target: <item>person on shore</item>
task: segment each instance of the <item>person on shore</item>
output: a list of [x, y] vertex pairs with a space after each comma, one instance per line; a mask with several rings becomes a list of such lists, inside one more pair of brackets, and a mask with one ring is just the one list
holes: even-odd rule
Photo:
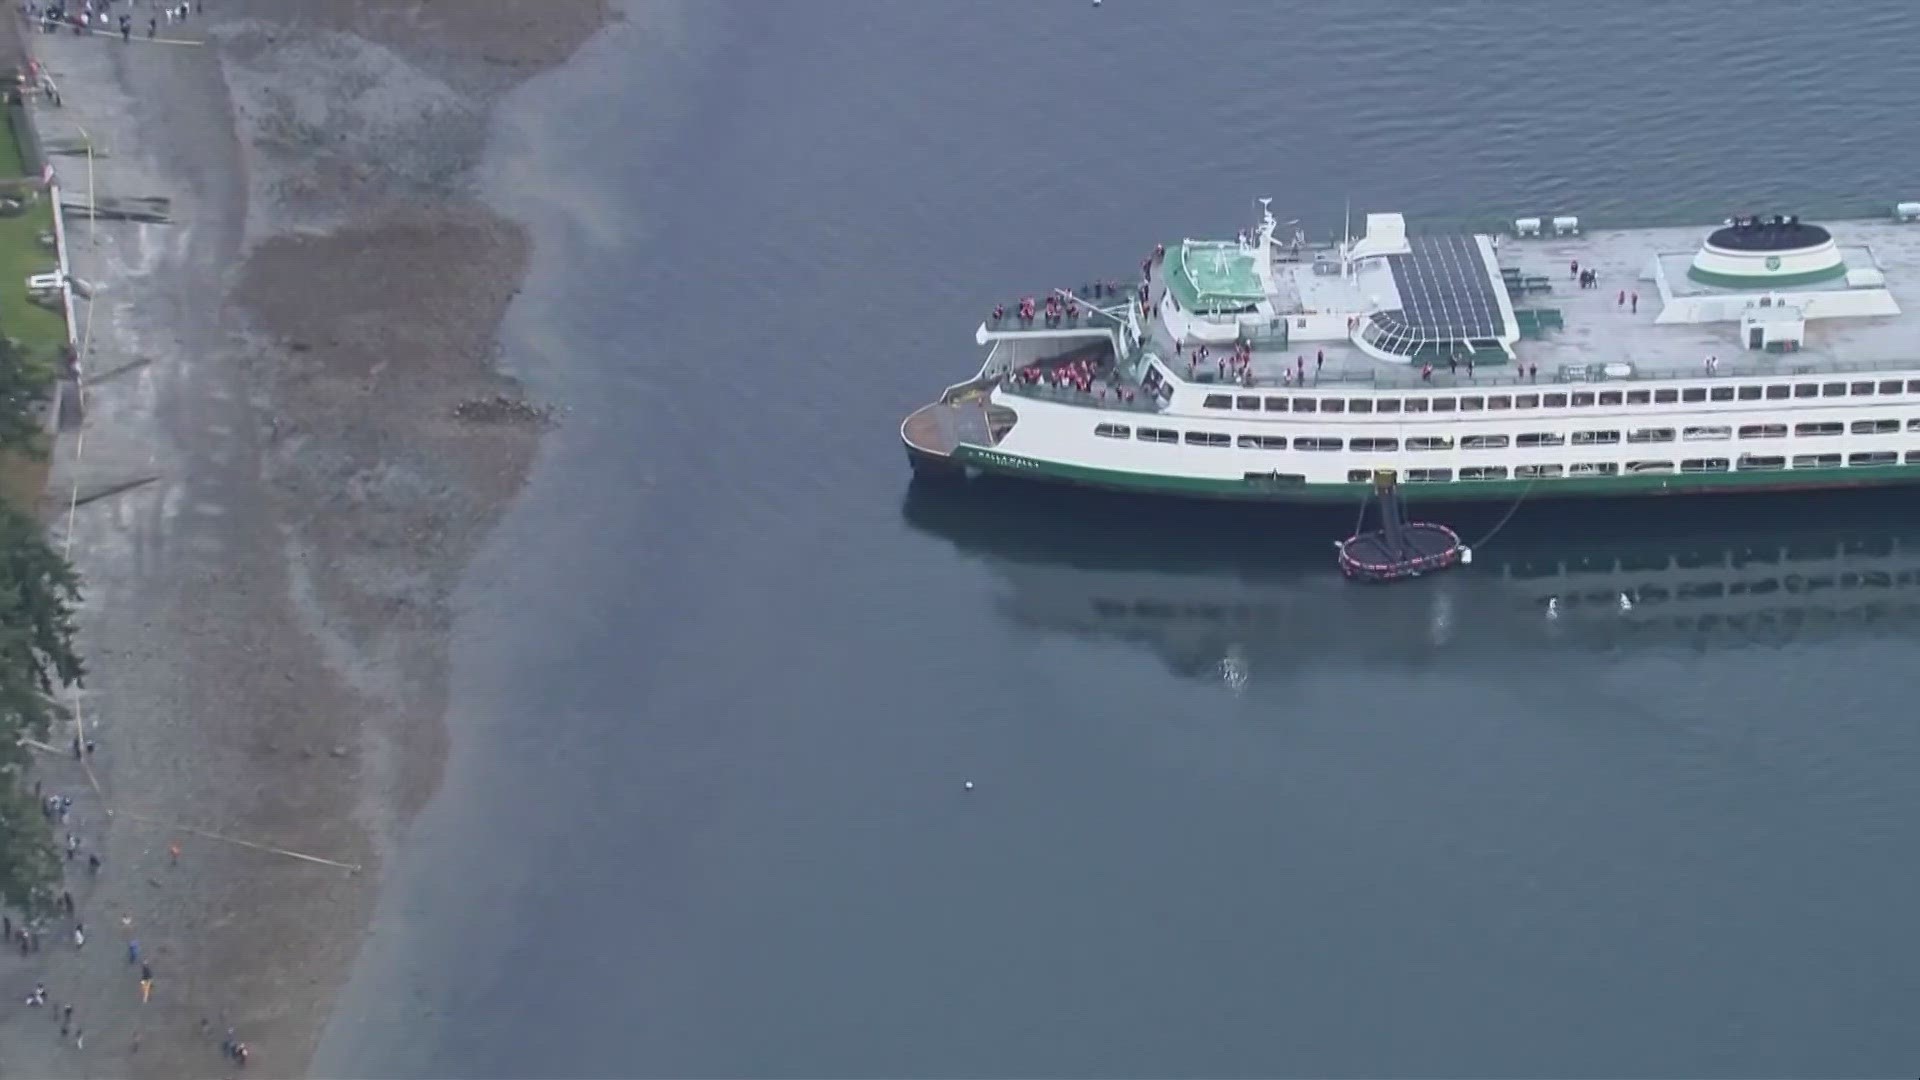
[[[178, 866], [181, 850], [180, 844], [177, 841], [170, 844], [169, 849], [170, 865]], [[996, 308], [996, 314], [1000, 309]]]
[[73, 939], [76, 950], [83, 949], [86, 940], [86, 937], [83, 924], [76, 924], [73, 933]]
[[142, 962], [141, 967], [141, 979], [151, 981], [154, 977], [153, 972], [149, 963]]
[[13, 936], [13, 928], [10, 915], [0, 916], [0, 921], [3, 921], [4, 936], [0, 936], [0, 940], [11, 940]]
[[130, 43], [131, 36], [132, 18], [131, 13], [123, 13], [120, 17], [119, 24], [123, 39], [123, 43]]
[[149, 977], [143, 977], [139, 982], [141, 1002], [143, 1005], [149, 1002], [153, 986], [153, 980]]
[[66, 849], [68, 861], [72, 861], [76, 856], [79, 845], [79, 841], [76, 835], [71, 832], [66, 834]]
[[63, 890], [61, 901], [67, 916], [72, 917], [75, 913], [75, 902], [70, 890]]
[[29, 1007], [42, 1007], [46, 1005], [47, 997], [44, 983], [36, 983], [35, 988], [25, 1001]]
[[157, 37], [158, 21], [157, 17], [150, 17], [147, 36], [151, 40]]
[[101, 866], [101, 861], [97, 853], [90, 853], [88, 863], [90, 873], [97, 874]]
[[64, 1025], [70, 1025], [75, 1007], [70, 1003], [66, 1003], [62, 1009], [63, 1031], [64, 1035]]
[[140, 951], [137, 939], [128, 941], [127, 948], [127, 958], [130, 965], [140, 963]]

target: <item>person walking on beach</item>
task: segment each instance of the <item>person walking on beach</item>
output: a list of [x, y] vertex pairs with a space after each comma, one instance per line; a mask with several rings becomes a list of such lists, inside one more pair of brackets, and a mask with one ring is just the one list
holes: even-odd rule
[[127, 948], [127, 958], [130, 965], [140, 963], [140, 951], [137, 939], [128, 941]]
[[88, 861], [89, 872], [97, 874], [101, 866], [101, 861], [99, 857], [96, 853], [90, 853]]
[[71, 918], [75, 913], [75, 903], [72, 894], [70, 890], [63, 890], [62, 897], [62, 904], [67, 915]]
[[86, 937], [83, 924], [76, 924], [73, 933], [73, 939], [76, 950], [82, 949], [85, 943]]
[[149, 1002], [153, 986], [153, 980], [149, 977], [143, 977], [139, 982], [141, 1002], [143, 1005]]

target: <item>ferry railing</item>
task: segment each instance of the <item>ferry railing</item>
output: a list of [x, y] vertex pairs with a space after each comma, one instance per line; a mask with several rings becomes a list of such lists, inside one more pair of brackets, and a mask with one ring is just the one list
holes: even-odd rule
[[1415, 369], [1411, 371], [1354, 370], [1349, 368], [1315, 370], [1309, 365], [1304, 381], [1260, 373], [1245, 379], [1194, 378], [1182, 380], [1190, 385], [1224, 389], [1298, 389], [1354, 387], [1387, 390], [1403, 390], [1543, 385], [1620, 384], [1738, 379], [1798, 378], [1897, 371], [1920, 371], [1920, 359], [1876, 361], [1818, 361], [1739, 365], [1717, 364], [1712, 371], [1671, 369], [1637, 370], [1625, 375], [1608, 374], [1605, 364], [1538, 372], [1537, 378], [1520, 370], [1522, 365], [1492, 369], [1481, 367], [1472, 374], [1437, 370], [1424, 380]]
[[1004, 380], [1000, 385], [1005, 392], [1016, 396], [1074, 406], [1120, 412], [1153, 414], [1162, 411], [1163, 405], [1152, 392], [1136, 388], [1134, 400], [1128, 401], [1111, 393], [1103, 398], [1095, 393], [1041, 384], [1028, 384], [1013, 380]]

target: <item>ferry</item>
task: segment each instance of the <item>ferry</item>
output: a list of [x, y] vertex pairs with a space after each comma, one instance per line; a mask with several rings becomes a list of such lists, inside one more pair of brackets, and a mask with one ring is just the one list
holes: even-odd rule
[[1361, 233], [1318, 245], [1283, 230], [1265, 199], [1254, 225], [1234, 238], [1157, 246], [1136, 282], [1055, 289], [997, 306], [974, 333], [986, 356], [977, 374], [906, 417], [900, 433], [916, 474], [953, 478], [1012, 477], [1154, 495], [1288, 503], [1360, 501], [1377, 470], [1396, 470], [1411, 501], [1504, 502], [1543, 497], [1613, 497], [1874, 487], [1920, 483], [1920, 328], [1906, 310], [1920, 299], [1920, 203], [1899, 203], [1885, 219], [1814, 224], [1795, 215], [1740, 215], [1711, 228], [1585, 229], [1576, 215], [1515, 218], [1499, 231], [1421, 234], [1399, 213], [1366, 213]]

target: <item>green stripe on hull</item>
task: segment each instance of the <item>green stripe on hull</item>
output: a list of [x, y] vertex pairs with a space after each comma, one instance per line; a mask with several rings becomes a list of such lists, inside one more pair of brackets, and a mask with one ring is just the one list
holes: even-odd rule
[[[1521, 480], [1402, 484], [1408, 498], [1422, 502], [1501, 502], [1526, 494], [1530, 498], [1600, 498], [1696, 494], [1720, 492], [1806, 491], [1920, 484], [1920, 465], [1682, 474], [1658, 474]], [[1279, 484], [1129, 472], [1050, 462], [973, 446], [961, 446], [954, 456], [968, 466], [994, 474], [1156, 495], [1280, 503], [1352, 503], [1372, 489], [1370, 483]]]
[[1694, 281], [1711, 286], [1755, 290], [1775, 289], [1838, 279], [1845, 276], [1848, 267], [1844, 264], [1814, 270], [1784, 274], [1731, 274], [1689, 267], [1686, 275]]

